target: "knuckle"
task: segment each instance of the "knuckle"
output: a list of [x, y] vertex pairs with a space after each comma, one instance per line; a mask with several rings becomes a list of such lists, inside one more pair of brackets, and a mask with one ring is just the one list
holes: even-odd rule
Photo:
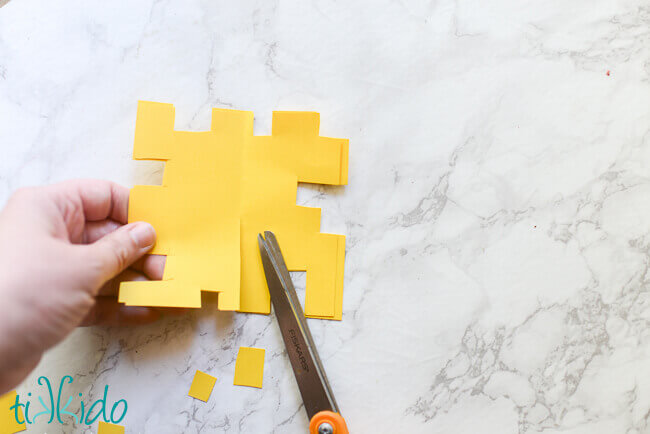
[[114, 260], [115, 268], [121, 270], [127, 267], [129, 260], [130, 255], [130, 251], [129, 244], [114, 241], [110, 244], [112, 244], [113, 259]]
[[89, 262], [89, 270], [101, 279], [100, 286], [113, 277], [130, 266], [134, 258], [134, 253], [137, 249], [135, 243], [127, 233], [118, 230], [116, 233], [109, 235], [92, 244], [87, 247], [95, 252]]
[[104, 276], [107, 265], [104, 255], [98, 254], [91, 245], [83, 246], [76, 246], [74, 253], [73, 254], [76, 262], [84, 264], [80, 278], [80, 283], [82, 283], [83, 289], [88, 292], [94, 292], [105, 280]]

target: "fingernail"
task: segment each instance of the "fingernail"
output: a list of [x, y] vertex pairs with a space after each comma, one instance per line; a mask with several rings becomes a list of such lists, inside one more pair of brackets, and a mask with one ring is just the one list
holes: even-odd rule
[[154, 229], [149, 223], [143, 222], [139, 222], [134, 224], [129, 232], [134, 242], [141, 248], [151, 247], [154, 243], [156, 238], [156, 234]]

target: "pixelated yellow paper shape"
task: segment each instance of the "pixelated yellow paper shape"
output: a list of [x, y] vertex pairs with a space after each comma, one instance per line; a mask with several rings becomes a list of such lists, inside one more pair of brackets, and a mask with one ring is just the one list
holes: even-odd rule
[[319, 136], [319, 114], [310, 112], [274, 112], [271, 136], [253, 136], [253, 112], [213, 109], [211, 130], [204, 132], [174, 131], [174, 105], [141, 101], [138, 106], [134, 153], [134, 158], [162, 160], [166, 163], [162, 186], [135, 186], [130, 194], [129, 221], [147, 220], [156, 228], [158, 239], [151, 253], [167, 255], [167, 262], [162, 281], [121, 283], [119, 301], [130, 305], [182, 307], [201, 307], [201, 291], [219, 292], [218, 309], [258, 313], [270, 313], [270, 301], [257, 244], [257, 234], [266, 230], [274, 231], [290, 271], [307, 271], [305, 314], [311, 317], [341, 320], [345, 242], [345, 236], [320, 233], [320, 209], [296, 206], [297, 182], [339, 185], [347, 184], [348, 140]]
[[100, 421], [98, 427], [98, 434], [125, 434], [125, 428], [122, 426], [109, 423], [107, 423]]
[[251, 387], [262, 388], [263, 381], [265, 349], [249, 347], [240, 347], [236, 361], [234, 380], [234, 385], [247, 386]]
[[[16, 420], [15, 411], [10, 409], [16, 402], [17, 391], [13, 391], [0, 396], [0, 434], [12, 434], [26, 430], [26, 423], [19, 424]], [[24, 416], [21, 407], [18, 411], [19, 420], [24, 420]]]
[[217, 379], [210, 375], [201, 371], [197, 370], [194, 377], [189, 390], [188, 395], [191, 397], [207, 402], [211, 394]]

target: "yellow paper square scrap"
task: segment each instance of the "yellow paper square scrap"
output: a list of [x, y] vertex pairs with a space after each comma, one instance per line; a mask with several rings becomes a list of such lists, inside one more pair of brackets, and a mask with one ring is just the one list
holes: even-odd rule
[[307, 271], [305, 315], [318, 318], [341, 320], [345, 247], [345, 236], [320, 233], [320, 209], [296, 206], [297, 186], [299, 182], [336, 185], [346, 184], [348, 176], [348, 140], [319, 136], [319, 114], [311, 112], [274, 112], [271, 136], [253, 136], [253, 112], [213, 109], [211, 130], [203, 132], [174, 131], [174, 105], [141, 101], [138, 106], [134, 150], [134, 158], [166, 161], [162, 186], [135, 186], [130, 192], [129, 221], [148, 221], [156, 228], [157, 240], [151, 254], [168, 255], [162, 281], [124, 282], [120, 286], [119, 301], [129, 305], [183, 307], [201, 307], [201, 291], [219, 292], [218, 309], [269, 314], [270, 300], [257, 243], [257, 234], [269, 230], [276, 234], [290, 271]]
[[122, 426], [117, 425], [100, 421], [99, 423], [98, 430], [98, 434], [124, 434], [126, 429]]
[[264, 367], [265, 349], [246, 347], [240, 347], [237, 358], [235, 368], [234, 385], [262, 388]]
[[197, 370], [188, 393], [188, 395], [197, 399], [207, 402], [211, 394], [217, 379], [214, 377], [201, 371]]
[[13, 391], [1, 396], [0, 397], [0, 434], [12, 434], [26, 430], [26, 427], [23, 414], [22, 409], [18, 407], [18, 420], [23, 423], [19, 423], [16, 419], [15, 409], [10, 408], [16, 404], [17, 391]]

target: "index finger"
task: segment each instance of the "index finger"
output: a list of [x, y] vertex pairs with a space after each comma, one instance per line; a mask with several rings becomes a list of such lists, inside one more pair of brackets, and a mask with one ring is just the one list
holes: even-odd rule
[[74, 180], [66, 181], [50, 186], [66, 196], [66, 198], [81, 205], [86, 221], [97, 221], [109, 219], [126, 225], [128, 218], [128, 209], [129, 189], [111, 181], [91, 179], [80, 179]]

